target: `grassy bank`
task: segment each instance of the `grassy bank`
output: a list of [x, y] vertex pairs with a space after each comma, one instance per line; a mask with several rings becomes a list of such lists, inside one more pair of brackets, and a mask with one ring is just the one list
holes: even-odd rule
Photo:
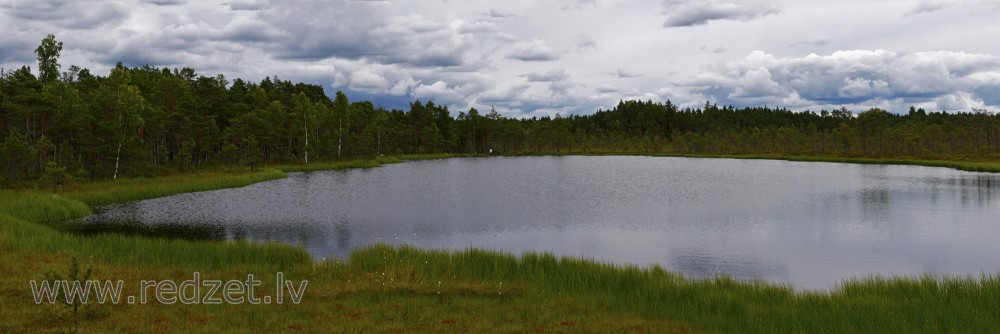
[[932, 160], [913, 158], [877, 158], [843, 157], [803, 156], [779, 155], [717, 155], [695, 154], [653, 154], [652, 156], [677, 157], [704, 158], [758, 159], [765, 160], [778, 160], [812, 162], [849, 163], [858, 164], [897, 165], [908, 165], [950, 168], [963, 171], [1000, 173], [1000, 161], [956, 160]]
[[627, 156], [679, 157], [688, 158], [729, 159], [774, 160], [813, 162], [848, 163], [857, 164], [892, 165], [907, 165], [950, 168], [963, 171], [1000, 173], [1000, 161], [994, 160], [984, 160], [973, 158], [966, 158], [946, 160], [939, 160], [910, 157], [882, 158], [821, 156], [771, 154], [713, 154], [691, 153], [647, 153], [622, 151], [624, 152], [571, 152], [555, 154], [548, 153], [544, 154], [511, 154], [507, 156]]
[[73, 324], [72, 308], [65, 305], [35, 304], [28, 281], [44, 279], [47, 272], [67, 273], [73, 258], [93, 267], [92, 279], [124, 280], [125, 295], [138, 295], [140, 280], [188, 280], [198, 271], [203, 279], [243, 280], [252, 273], [267, 287], [273, 287], [279, 270], [288, 280], [309, 280], [301, 305], [167, 305], [154, 302], [143, 305], [87, 303], [78, 313], [83, 332], [658, 332], [1000, 332], [1000, 279], [994, 277], [951, 279], [932, 278], [853, 281], [834, 292], [797, 292], [788, 287], [759, 283], [742, 283], [729, 279], [689, 280], [656, 267], [626, 267], [542, 254], [510, 254], [479, 250], [452, 252], [374, 246], [354, 252], [349, 259], [315, 261], [302, 249], [286, 245], [172, 240], [120, 235], [76, 235], [55, 230], [45, 224], [89, 214], [92, 206], [179, 193], [237, 186], [282, 177], [284, 172], [324, 169], [370, 167], [416, 158], [443, 158], [447, 155], [280, 166], [254, 172], [204, 172], [151, 179], [134, 179], [71, 185], [57, 194], [28, 190], [0, 191], [0, 267], [0, 299], [0, 332], [68, 332]]
[[380, 157], [370, 160], [353, 160], [325, 162], [316, 162], [308, 164], [285, 164], [273, 166], [284, 172], [302, 172], [319, 171], [338, 170], [354, 168], [372, 168], [381, 166], [385, 164], [400, 163], [406, 161], [442, 159], [456, 157], [456, 155], [450, 154], [434, 154], [430, 155], [413, 155], [391, 156]]

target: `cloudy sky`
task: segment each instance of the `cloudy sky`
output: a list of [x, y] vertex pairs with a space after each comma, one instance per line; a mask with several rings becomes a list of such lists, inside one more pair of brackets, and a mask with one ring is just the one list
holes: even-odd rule
[[193, 67], [201, 74], [258, 81], [266, 76], [323, 85], [329, 93], [342, 89], [353, 99], [369, 99], [379, 106], [400, 107], [415, 99], [449, 105], [453, 111], [495, 108], [509, 117], [585, 113], [613, 106], [619, 99], [640, 98], [691, 106], [703, 105], [705, 101], [734, 106], [782, 106], [797, 110], [847, 107], [856, 110], [879, 107], [902, 113], [911, 105], [934, 110], [1000, 109], [1000, 1], [887, 1], [577, 0], [532, 1], [386, 0], [277, 1], [233, 0], [61, 1], [50, 0], [0, 0], [0, 66], [9, 69], [28, 64], [37, 69], [33, 50], [49, 32], [66, 44], [61, 61], [64, 71], [71, 63], [104, 75], [118, 60], [130, 66]]

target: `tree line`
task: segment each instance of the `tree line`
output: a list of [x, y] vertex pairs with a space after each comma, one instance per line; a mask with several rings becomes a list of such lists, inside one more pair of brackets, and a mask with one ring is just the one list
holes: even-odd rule
[[256, 82], [201, 75], [191, 68], [126, 67], [120, 63], [104, 77], [73, 65], [60, 73], [59, 57], [63, 46], [49, 34], [37, 49], [38, 76], [27, 65], [11, 71], [0, 70], [0, 182], [7, 186], [41, 178], [57, 181], [67, 177], [98, 179], [153, 175], [214, 165], [255, 167], [265, 164], [376, 157], [380, 155], [440, 153], [476, 154], [669, 153], [716, 154], [760, 154], [971, 159], [996, 158], [1000, 153], [1000, 117], [982, 110], [955, 113], [933, 112], [912, 108], [905, 115], [874, 108], [856, 114], [848, 109], [793, 112], [785, 108], [716, 106], [707, 102], [702, 108], [681, 108], [669, 102], [621, 101], [617, 106], [588, 115], [521, 118], [507, 118], [492, 109], [484, 113], [474, 108], [453, 115], [446, 106], [420, 101], [410, 102], [408, 110], [386, 109], [367, 101], [350, 101], [342, 91], [329, 98], [322, 87], [268, 77]]

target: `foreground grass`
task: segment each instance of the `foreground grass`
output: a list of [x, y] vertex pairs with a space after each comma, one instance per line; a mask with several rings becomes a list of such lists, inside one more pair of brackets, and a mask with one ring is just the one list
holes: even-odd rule
[[[543, 254], [514, 255], [473, 249], [455, 252], [374, 246], [354, 252], [349, 259], [315, 261], [302, 249], [284, 245], [173, 240], [117, 235], [78, 235], [58, 231], [45, 224], [89, 214], [91, 206], [200, 190], [238, 186], [283, 176], [283, 172], [317, 169], [312, 166], [281, 166], [252, 173], [207, 172], [152, 179], [137, 179], [74, 185], [57, 194], [25, 190], [0, 192], [0, 284], [0, 332], [68, 332], [72, 327], [72, 309], [64, 305], [34, 304], [28, 281], [43, 279], [48, 271], [66, 272], [73, 257], [94, 267], [93, 279], [124, 280], [125, 295], [139, 295], [139, 280], [188, 280], [198, 271], [203, 279], [242, 280], [253, 273], [267, 290], [275, 285], [275, 273], [281, 271], [287, 279], [310, 281], [301, 304], [251, 305], [86, 304], [79, 313], [83, 332], [641, 332], [1000, 332], [1000, 278], [955, 278], [875, 279], [848, 282], [833, 292], [797, 292], [787, 286], [739, 282], [729, 279], [689, 280], [656, 267], [625, 267]], [[399, 158], [384, 158], [374, 162], [354, 161], [318, 164], [327, 169], [369, 167], [403, 160]]]

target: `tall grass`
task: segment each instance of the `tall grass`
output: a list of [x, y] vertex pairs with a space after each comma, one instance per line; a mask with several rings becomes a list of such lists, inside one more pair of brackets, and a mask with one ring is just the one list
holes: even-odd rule
[[58, 195], [33, 191], [0, 190], [0, 214], [5, 214], [11, 217], [27, 221], [43, 223], [56, 222], [85, 216], [93, 213], [87, 204]]
[[[0, 197], [0, 239], [21, 251], [51, 254], [67, 252], [83, 257], [92, 257], [108, 263], [174, 267], [178, 266], [191, 267], [218, 268], [229, 265], [254, 264], [279, 265], [311, 263], [311, 258], [303, 249], [281, 244], [253, 244], [245, 241], [220, 243], [199, 241], [171, 240], [113, 234], [83, 235], [61, 232], [40, 224], [82, 217], [91, 213], [90, 207], [82, 201], [53, 194], [45, 194], [26, 191], [2, 191]], [[104, 203], [109, 200], [124, 199], [139, 199], [180, 192], [189, 189], [203, 190], [211, 186], [235, 186], [243, 183], [279, 175], [272, 172], [211, 180], [196, 177], [172, 178], [173, 183], [157, 186], [146, 187], [150, 180], [132, 180], [115, 184], [109, 187], [113, 194], [104, 194], [90, 188], [75, 189], [70, 195], [94, 203]]]
[[76, 185], [60, 192], [63, 196], [81, 201], [92, 206], [97, 206], [166, 196], [175, 194], [246, 186], [254, 183], [286, 177], [284, 173], [278, 169], [265, 168], [252, 173], [235, 173], [206, 171], [187, 174], [181, 174], [155, 178], [137, 178], [97, 181]]
[[495, 295], [506, 292], [519, 299], [529, 296], [567, 300], [584, 305], [592, 303], [600, 306], [603, 312], [614, 314], [638, 314], [650, 319], [667, 318], [718, 331], [747, 333], [800, 332], [994, 332], [1000, 330], [1000, 279], [992, 275], [979, 278], [875, 278], [845, 282], [839, 289], [823, 292], [796, 292], [791, 287], [760, 282], [743, 282], [724, 277], [705, 279], [688, 279], [656, 267], [619, 266], [578, 259], [558, 258], [550, 254], [527, 253], [520, 256], [472, 249], [463, 251], [425, 251], [407, 247], [396, 248], [382, 245], [354, 251], [343, 269], [355, 277], [368, 273], [392, 278], [399, 291], [434, 296], [436, 291], [458, 289], [474, 295]]

